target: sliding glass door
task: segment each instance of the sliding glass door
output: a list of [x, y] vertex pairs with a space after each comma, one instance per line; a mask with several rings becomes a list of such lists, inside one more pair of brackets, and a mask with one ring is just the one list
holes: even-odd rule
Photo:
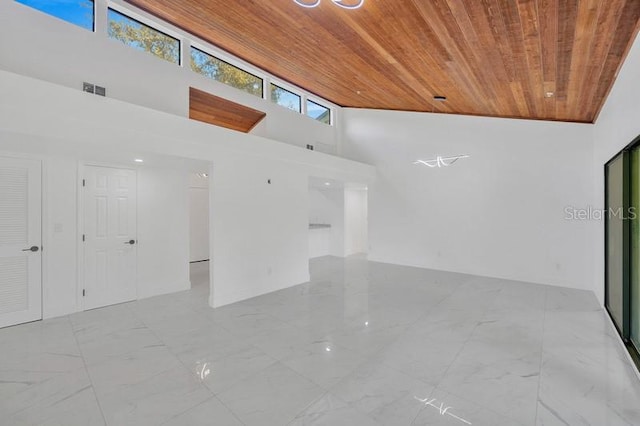
[[631, 225], [630, 234], [630, 278], [628, 295], [629, 299], [629, 340], [636, 353], [640, 353], [640, 217], [638, 216], [640, 213], [640, 145], [636, 145], [631, 149], [630, 170], [630, 209], [629, 213]]
[[605, 165], [605, 206], [607, 210], [605, 216], [605, 306], [635, 362], [640, 369], [640, 137]]
[[605, 215], [606, 225], [606, 281], [605, 304], [613, 320], [621, 334], [625, 337], [628, 331], [628, 310], [625, 306], [628, 300], [625, 296], [629, 274], [628, 255], [628, 223], [619, 212], [625, 211], [628, 204], [628, 154], [626, 150], [610, 161], [605, 168], [605, 181], [606, 189], [605, 193], [607, 214]]

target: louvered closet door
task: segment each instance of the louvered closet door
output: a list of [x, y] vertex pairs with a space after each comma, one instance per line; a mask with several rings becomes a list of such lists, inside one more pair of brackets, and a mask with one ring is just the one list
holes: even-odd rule
[[42, 315], [41, 299], [42, 295], [41, 276], [41, 163], [37, 161], [0, 157], [0, 327], [8, 326], [41, 319]]

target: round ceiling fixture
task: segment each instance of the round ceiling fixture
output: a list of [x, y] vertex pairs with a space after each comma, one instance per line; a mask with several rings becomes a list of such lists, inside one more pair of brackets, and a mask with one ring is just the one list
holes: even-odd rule
[[[352, 10], [358, 9], [363, 6], [364, 0], [351, 1], [347, 0], [331, 0], [334, 4], [342, 8]], [[297, 5], [307, 8], [314, 8], [320, 5], [321, 0], [293, 0]]]

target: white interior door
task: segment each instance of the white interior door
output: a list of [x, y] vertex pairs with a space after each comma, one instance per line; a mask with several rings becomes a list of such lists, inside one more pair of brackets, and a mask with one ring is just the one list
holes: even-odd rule
[[8, 326], [41, 319], [42, 315], [41, 238], [41, 162], [34, 160], [15, 159], [0, 157], [0, 327]]
[[84, 195], [84, 310], [135, 300], [137, 296], [136, 269], [136, 253], [137, 241], [136, 216], [137, 194], [136, 174], [135, 170], [88, 166], [85, 170]]

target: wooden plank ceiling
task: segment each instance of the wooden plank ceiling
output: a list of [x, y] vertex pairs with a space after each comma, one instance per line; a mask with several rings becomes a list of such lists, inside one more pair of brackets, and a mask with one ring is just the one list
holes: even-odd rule
[[197, 89], [190, 87], [189, 94], [189, 118], [199, 121], [247, 133], [253, 129], [266, 115], [266, 113], [259, 111]]
[[[279, 77], [341, 106], [584, 122], [594, 122], [637, 31], [640, 12], [640, 0], [366, 0], [362, 8], [353, 11], [340, 8], [328, 0], [322, 0], [319, 7], [308, 9], [296, 5], [293, 0], [127, 0], [132, 4], [194, 34]], [[432, 101], [437, 94], [449, 99], [443, 103]]]

